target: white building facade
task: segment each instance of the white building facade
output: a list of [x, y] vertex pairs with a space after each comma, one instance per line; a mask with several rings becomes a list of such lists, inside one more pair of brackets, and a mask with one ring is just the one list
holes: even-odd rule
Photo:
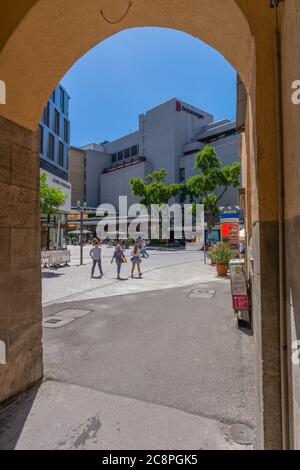
[[[223, 166], [240, 161], [240, 142], [239, 133], [236, 129], [236, 123], [225, 119], [215, 123], [212, 115], [200, 109], [174, 98], [153, 108], [139, 116], [139, 129], [114, 141], [88, 145], [82, 148], [86, 153], [86, 173], [85, 177], [86, 201], [88, 207], [96, 207], [101, 203], [108, 203], [118, 207], [118, 199], [120, 195], [128, 195], [128, 205], [139, 202], [139, 198], [132, 195], [129, 181], [133, 177], [143, 178], [152, 171], [164, 168], [167, 172], [166, 183], [183, 183], [191, 176], [198, 174], [194, 167], [195, 154], [209, 144], [215, 147]], [[238, 189], [230, 189], [220, 201], [220, 205], [236, 205], [238, 201]]]

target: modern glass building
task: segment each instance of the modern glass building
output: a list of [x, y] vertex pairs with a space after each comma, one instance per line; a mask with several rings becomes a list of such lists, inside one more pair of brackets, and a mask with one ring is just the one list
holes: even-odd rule
[[55, 176], [67, 181], [68, 179], [68, 156], [70, 144], [69, 97], [65, 89], [59, 84], [53, 92], [45, 108], [40, 121], [40, 167]]
[[[66, 194], [66, 201], [59, 209], [57, 215], [49, 220], [45, 215], [41, 214], [42, 229], [41, 234], [42, 249], [61, 249], [65, 247], [66, 214], [71, 210], [71, 185], [68, 176], [69, 170], [68, 157], [70, 145], [69, 96], [63, 87], [59, 84], [55, 89], [48, 101], [40, 120], [40, 173], [47, 173], [47, 184], [51, 187], [59, 189]], [[49, 222], [51, 225], [48, 232]]]

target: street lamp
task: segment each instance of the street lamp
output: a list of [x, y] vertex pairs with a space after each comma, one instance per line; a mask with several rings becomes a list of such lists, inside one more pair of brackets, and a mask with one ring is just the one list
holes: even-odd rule
[[86, 210], [86, 202], [83, 203], [83, 209], [81, 206], [81, 202], [79, 201], [77, 201], [77, 208], [80, 213], [80, 265], [83, 265], [83, 217]]

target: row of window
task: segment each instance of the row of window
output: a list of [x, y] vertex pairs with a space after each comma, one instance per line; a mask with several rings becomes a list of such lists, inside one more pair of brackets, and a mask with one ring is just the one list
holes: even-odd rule
[[[55, 160], [55, 136], [49, 132], [48, 136], [47, 149], [47, 158], [53, 161]], [[64, 143], [60, 141], [58, 144], [58, 156], [57, 163], [62, 167], [64, 167], [64, 151], [65, 147]], [[44, 152], [44, 130], [42, 126], [40, 126], [40, 153], [43, 154]]]
[[[60, 85], [59, 90], [59, 100], [60, 110], [64, 113], [66, 112], [65, 105], [65, 91]], [[56, 104], [56, 89], [55, 89], [52, 94], [51, 98], [54, 104], [55, 102]]]
[[117, 152], [112, 154], [112, 163], [115, 163], [122, 160], [137, 156], [139, 153], [139, 146], [138, 144], [133, 146]]
[[[53, 132], [60, 137], [60, 120], [61, 116], [59, 111], [55, 108], [54, 113], [53, 125], [52, 128]], [[44, 111], [43, 120], [46, 126], [50, 128], [50, 103], [48, 102], [46, 106]], [[66, 143], [69, 143], [69, 123], [67, 119], [64, 119], [63, 134], [63, 139], [64, 139]]]

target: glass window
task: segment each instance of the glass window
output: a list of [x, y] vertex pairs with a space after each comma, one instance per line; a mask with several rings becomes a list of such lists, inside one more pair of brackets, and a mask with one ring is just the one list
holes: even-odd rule
[[49, 133], [48, 140], [48, 146], [47, 157], [52, 160], [54, 160], [54, 135], [53, 135]]
[[185, 179], [185, 168], [180, 168], [180, 172], [179, 176], [180, 182], [183, 182]]
[[59, 142], [59, 150], [58, 161], [59, 165], [63, 167], [64, 165], [64, 146], [62, 142]]
[[139, 152], [139, 146], [137, 145], [133, 146], [131, 148], [131, 156], [134, 157], [132, 156], [137, 156]]
[[124, 150], [124, 157], [125, 159], [130, 158], [130, 148], [128, 148]]
[[40, 132], [40, 153], [43, 154], [44, 148], [44, 130], [42, 126], [41, 125], [39, 126]]
[[49, 102], [48, 102], [44, 110], [44, 123], [45, 123], [47, 127], [49, 127], [50, 117], [50, 106]]
[[60, 107], [62, 112], [64, 113], [65, 111], [65, 95], [64, 91], [62, 87], [60, 87]]
[[114, 153], [112, 155], [112, 163], [116, 163], [117, 161], [117, 155], [118, 154]]
[[51, 98], [54, 103], [55, 103], [56, 95], [56, 91], [54, 90], [52, 94], [52, 97]]
[[53, 129], [55, 133], [59, 136], [60, 134], [60, 115], [58, 110], [55, 110], [54, 117], [54, 129]]
[[66, 143], [69, 143], [69, 124], [67, 120], [65, 118], [64, 123], [64, 139]]
[[118, 152], [118, 161], [124, 160], [123, 159], [123, 151], [124, 150]]

